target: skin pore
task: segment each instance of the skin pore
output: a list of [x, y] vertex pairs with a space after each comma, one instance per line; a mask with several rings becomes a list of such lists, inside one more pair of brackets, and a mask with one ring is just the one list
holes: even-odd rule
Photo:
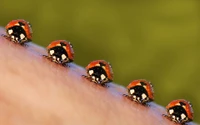
[[[127, 93], [125, 88], [114, 83], [108, 84], [110, 88], [105, 88], [88, 81], [80, 76], [87, 74], [84, 68], [72, 63], [68, 65], [71, 67], [63, 67], [52, 62], [42, 57], [42, 55], [47, 55], [46, 51], [43, 47], [30, 43], [25, 47], [15, 44], [1, 37], [0, 38], [0, 70], [1, 68], [0, 77], [0, 125], [79, 125], [153, 125], [174, 125], [174, 123], [162, 117], [162, 114], [166, 113], [164, 108], [152, 102], [149, 107], [142, 106], [133, 102], [122, 96], [122, 95]], [[0, 34], [4, 33], [4, 29], [0, 27]], [[190, 125], [194, 125], [194, 123], [189, 123]]]

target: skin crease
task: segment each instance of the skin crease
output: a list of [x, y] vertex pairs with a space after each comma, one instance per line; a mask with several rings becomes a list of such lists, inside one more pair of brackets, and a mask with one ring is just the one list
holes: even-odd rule
[[[0, 125], [79, 125], [145, 125], [175, 125], [174, 123], [162, 117], [162, 114], [166, 112], [164, 108], [154, 103], [150, 103], [150, 107], [145, 107], [130, 101], [121, 95], [127, 93], [125, 88], [114, 83], [108, 84], [110, 88], [104, 88], [88, 81], [80, 76], [87, 73], [84, 68], [72, 63], [70, 64], [70, 68], [60, 66], [46, 59], [42, 58], [43, 54], [47, 54], [45, 49], [32, 43], [28, 43], [28, 47], [24, 47], [13, 43], [0, 37], [0, 70], [1, 68], [0, 77], [1, 75], [0, 84]], [[4, 29], [0, 27], [0, 34], [4, 33]], [[189, 125], [195, 125], [192, 121]]]

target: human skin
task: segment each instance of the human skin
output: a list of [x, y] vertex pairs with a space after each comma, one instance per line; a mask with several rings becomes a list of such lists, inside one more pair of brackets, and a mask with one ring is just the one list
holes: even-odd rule
[[[0, 115], [0, 125], [174, 125], [174, 123], [165, 118], [162, 117], [162, 114], [166, 114], [165, 108], [152, 102], [149, 107], [144, 106], [135, 103], [122, 96], [122, 95], [127, 93], [125, 88], [114, 83], [110, 83], [108, 88], [106, 88], [88, 81], [81, 76], [86, 74], [84, 68], [73, 63], [69, 64], [69, 67], [64, 67], [57, 64], [46, 59], [41, 56], [47, 54], [44, 48], [29, 42], [27, 47], [21, 46], [7, 40], [0, 36]], [[4, 29], [0, 27], [0, 34], [4, 33]], [[190, 125], [194, 125], [194, 123], [190, 123]]]

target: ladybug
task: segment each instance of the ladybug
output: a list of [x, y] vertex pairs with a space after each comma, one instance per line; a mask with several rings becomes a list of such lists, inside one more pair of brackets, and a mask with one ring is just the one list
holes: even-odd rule
[[147, 105], [147, 103], [153, 101], [154, 99], [154, 93], [152, 84], [149, 81], [142, 79], [138, 80], [135, 80], [130, 83], [127, 87], [128, 93], [128, 95], [123, 94], [125, 95], [124, 96], [128, 97], [131, 100], [143, 105]]
[[13, 41], [13, 42], [21, 44], [21, 45], [32, 40], [32, 29], [30, 23], [22, 19], [16, 19], [18, 20], [13, 20], [7, 24], [5, 28], [6, 30], [7, 35], [2, 35], [11, 41]]
[[104, 86], [106, 85], [106, 83], [113, 81], [113, 73], [112, 68], [110, 64], [104, 60], [96, 60], [91, 62], [86, 66], [87, 76], [83, 76], [85, 75], [82, 76], [88, 79], [88, 80], [101, 85]]
[[166, 117], [172, 121], [174, 121], [176, 123], [183, 125], [188, 122], [192, 121], [193, 119], [193, 109], [191, 104], [189, 104], [191, 103], [183, 99], [177, 99], [179, 100], [174, 100], [169, 103], [166, 107], [167, 111], [167, 115], [163, 114], [164, 117]]
[[74, 58], [74, 51], [72, 45], [70, 44], [71, 43], [65, 40], [56, 40], [52, 42], [47, 46], [48, 56], [44, 55], [46, 57], [52, 61], [59, 64], [64, 65], [67, 63], [73, 62]]

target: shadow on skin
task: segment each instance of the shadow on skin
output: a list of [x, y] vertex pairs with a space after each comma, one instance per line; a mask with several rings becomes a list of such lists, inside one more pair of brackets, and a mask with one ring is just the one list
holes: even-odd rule
[[[75, 125], [81, 124], [82, 125], [147, 125], [174, 125], [174, 123], [162, 117], [162, 115], [166, 110], [162, 107], [154, 103], [150, 103], [150, 107], [145, 107], [130, 101], [122, 96], [123, 94], [127, 93], [124, 87], [112, 83], [108, 84], [110, 88], [104, 88], [86, 80], [81, 77], [84, 73], [86, 75], [84, 68], [72, 63], [70, 64], [70, 68], [60, 66], [40, 56], [47, 54], [45, 49], [32, 43], [28, 43], [28, 47], [26, 48], [8, 41], [1, 37], [0, 40], [0, 70], [1, 68], [0, 77], [1, 75], [0, 84], [0, 124], [4, 125]], [[4, 29], [0, 28], [0, 33], [2, 33]], [[194, 123], [190, 123], [190, 125], [194, 125]]]

